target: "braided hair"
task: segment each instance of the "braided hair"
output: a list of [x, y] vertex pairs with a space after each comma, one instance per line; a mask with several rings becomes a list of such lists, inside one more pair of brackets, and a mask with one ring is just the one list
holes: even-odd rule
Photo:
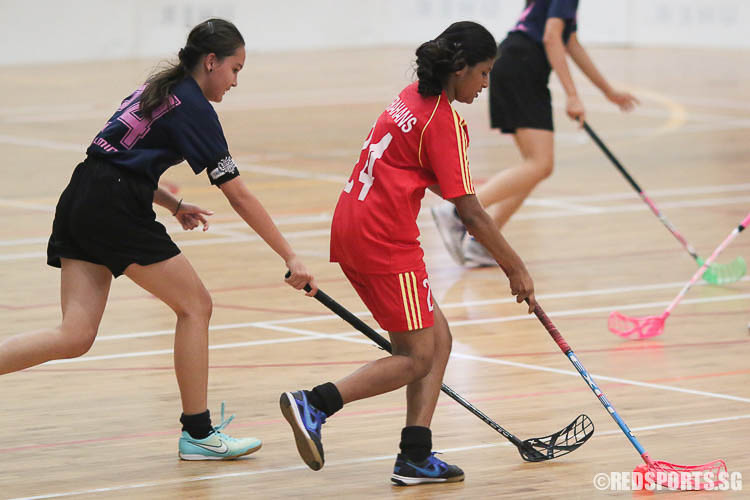
[[463, 21], [451, 24], [448, 28], [434, 39], [424, 43], [416, 50], [416, 73], [419, 81], [418, 92], [423, 96], [434, 96], [440, 94], [450, 74], [460, 70], [466, 66], [473, 66], [480, 62], [495, 58], [497, 51], [497, 46], [494, 38], [488, 30], [479, 24], [471, 21]]

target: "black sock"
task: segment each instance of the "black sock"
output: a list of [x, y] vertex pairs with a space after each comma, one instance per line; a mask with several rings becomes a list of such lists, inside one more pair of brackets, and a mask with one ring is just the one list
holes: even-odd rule
[[322, 411], [328, 416], [332, 415], [343, 407], [343, 402], [340, 394], [334, 383], [329, 382], [315, 387], [310, 391], [304, 391], [305, 394], [308, 400], [313, 406]]
[[183, 425], [182, 430], [188, 432], [189, 435], [195, 439], [203, 439], [210, 435], [213, 431], [213, 428], [211, 424], [210, 413], [208, 409], [205, 412], [192, 415], [186, 415], [183, 413], [180, 418], [180, 421]]
[[400, 447], [402, 455], [412, 462], [421, 462], [430, 456], [432, 446], [431, 435], [431, 431], [428, 427], [414, 426], [407, 426], [402, 429]]

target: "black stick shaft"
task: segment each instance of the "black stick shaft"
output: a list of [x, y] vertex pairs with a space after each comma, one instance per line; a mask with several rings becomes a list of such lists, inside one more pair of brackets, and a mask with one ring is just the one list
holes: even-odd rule
[[639, 194], [644, 194], [641, 188], [637, 183], [603, 142], [590, 127], [587, 122], [584, 121], [583, 127], [588, 134], [626, 179]]
[[[337, 302], [325, 293], [320, 290], [313, 297], [341, 318], [373, 341], [379, 346], [390, 353], [392, 352], [391, 345], [389, 341], [380, 335], [368, 325]], [[446, 394], [494, 429], [519, 448], [524, 446], [523, 442], [517, 437], [502, 427], [493, 420], [446, 385], [442, 383], [441, 390]], [[305, 285], [305, 291], [311, 291], [311, 286]]]
[[614, 155], [607, 147], [588, 124], [584, 121], [583, 127], [592, 139], [599, 147], [631, 185], [638, 193], [640, 197], [663, 224], [697, 262], [702, 265], [703, 261], [695, 249], [666, 217], [661, 212], [636, 182]]

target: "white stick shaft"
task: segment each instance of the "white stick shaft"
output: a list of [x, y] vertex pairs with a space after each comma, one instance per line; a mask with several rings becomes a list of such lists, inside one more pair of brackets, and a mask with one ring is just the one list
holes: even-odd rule
[[740, 224], [739, 226], [735, 228], [715, 250], [699, 269], [695, 273], [687, 284], [682, 289], [665, 311], [664, 315], [669, 315], [673, 309], [681, 300], [694, 283], [702, 276], [705, 271], [715, 260], [718, 256], [733, 240], [750, 222], [750, 213], [749, 213]]

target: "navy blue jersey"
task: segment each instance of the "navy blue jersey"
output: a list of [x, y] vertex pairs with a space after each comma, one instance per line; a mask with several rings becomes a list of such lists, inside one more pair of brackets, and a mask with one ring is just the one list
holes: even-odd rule
[[125, 168], [145, 177], [157, 187], [159, 178], [167, 168], [186, 160], [196, 175], [206, 169], [211, 183], [218, 185], [240, 174], [228, 150], [228, 146], [216, 112], [192, 77], [187, 77], [175, 86], [169, 100], [155, 109], [150, 119], [145, 119], [140, 112], [140, 97], [146, 85], [141, 87], [125, 99], [88, 148], [86, 154], [101, 158], [121, 168]]
[[563, 43], [567, 44], [571, 34], [577, 30], [576, 12], [578, 7], [578, 0], [534, 0], [526, 7], [514, 28], [511, 32], [519, 31], [525, 33], [538, 43], [542, 43], [546, 23], [548, 18], [559, 18], [564, 21], [563, 38]]

